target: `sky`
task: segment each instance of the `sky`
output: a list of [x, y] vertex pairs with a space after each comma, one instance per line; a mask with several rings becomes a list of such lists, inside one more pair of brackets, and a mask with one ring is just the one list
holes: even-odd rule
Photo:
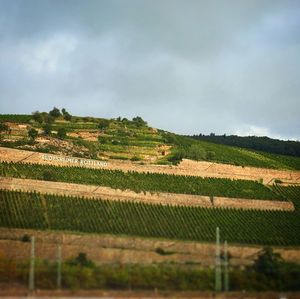
[[53, 107], [64, 108], [74, 115], [110, 118], [140, 116], [154, 127], [182, 134], [210, 133], [267, 136], [283, 139], [300, 139], [300, 1], [293, 0], [90, 0], [0, 0], [0, 113], [29, 114], [35, 111], [50, 111]]

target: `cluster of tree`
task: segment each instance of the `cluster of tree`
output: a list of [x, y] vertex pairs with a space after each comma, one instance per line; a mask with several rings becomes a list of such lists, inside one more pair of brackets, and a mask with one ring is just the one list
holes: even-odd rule
[[173, 149], [171, 155], [168, 156], [168, 161], [175, 163], [179, 162], [184, 158], [200, 161], [203, 160], [212, 160], [216, 157], [216, 153], [210, 150], [206, 150], [203, 146], [190, 138], [186, 137], [187, 136], [182, 136], [167, 132], [162, 132], [165, 143], [173, 145]]
[[45, 112], [41, 112], [37, 111], [33, 112], [32, 115], [33, 120], [39, 123], [45, 123], [50, 124], [54, 122], [56, 118], [62, 117], [66, 120], [71, 122], [72, 116], [69, 112], [68, 113], [64, 107], [61, 111], [59, 111], [61, 110], [55, 107], [53, 109], [48, 112], [50, 113]]
[[214, 151], [207, 151], [202, 147], [200, 145], [194, 144], [188, 147], [179, 147], [174, 150], [172, 154], [168, 158], [170, 162], [174, 162], [181, 161], [183, 158], [190, 159], [198, 161], [209, 160], [207, 161], [212, 160], [214, 159], [216, 155]]
[[212, 142], [218, 144], [222, 144], [227, 145], [256, 150], [263, 151], [275, 154], [279, 154], [292, 156], [296, 156], [300, 157], [300, 141], [286, 141], [274, 139], [268, 137], [264, 137], [250, 136], [244, 137], [233, 135], [228, 136], [224, 135], [215, 135], [213, 132], [209, 135], [204, 135], [202, 134], [190, 136], [195, 139]]
[[274, 252], [271, 247], [265, 247], [259, 254], [253, 265], [249, 266], [243, 271], [232, 271], [231, 276], [231, 289], [236, 290], [244, 289], [262, 291], [272, 290], [283, 291], [296, 291], [300, 290], [300, 265], [295, 263], [284, 261], [279, 253]]
[[[50, 135], [52, 130], [52, 125], [54, 122], [56, 118], [62, 117], [66, 120], [69, 121], [72, 119], [72, 115], [64, 108], [60, 111], [58, 108], [54, 107], [53, 109], [48, 112], [50, 113], [36, 111], [32, 113], [32, 116], [33, 120], [41, 124], [42, 124], [43, 132], [44, 135]], [[28, 136], [30, 137], [31, 141], [34, 141], [38, 135], [38, 131], [33, 128], [32, 128], [28, 130]], [[59, 128], [57, 132], [57, 137], [61, 139], [65, 138], [67, 132], [65, 128]]]
[[144, 127], [148, 125], [146, 121], [141, 118], [143, 117], [137, 116], [132, 118], [132, 120], [128, 120], [127, 118], [121, 118], [119, 115], [119, 117], [115, 119], [119, 122], [128, 123], [133, 123], [135, 126], [140, 127]]
[[[138, 128], [147, 126], [147, 122], [145, 121], [140, 117], [139, 116], [133, 117], [131, 121], [126, 118], [121, 118], [120, 116], [114, 120], [127, 124], [131, 124], [130, 123], [134, 124]], [[98, 127], [101, 131], [105, 131], [110, 125], [112, 121], [113, 120], [106, 119], [102, 119], [98, 121]]]

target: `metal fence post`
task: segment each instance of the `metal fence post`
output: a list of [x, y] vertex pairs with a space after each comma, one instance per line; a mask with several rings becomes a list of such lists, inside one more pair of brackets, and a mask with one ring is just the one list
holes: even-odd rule
[[222, 289], [221, 271], [221, 267], [220, 252], [220, 236], [219, 227], [217, 227], [216, 230], [216, 253], [215, 270], [215, 290], [216, 292], [220, 292]]
[[31, 238], [31, 253], [30, 262], [29, 279], [29, 291], [34, 291], [35, 285], [34, 275], [35, 259], [35, 238], [33, 235]]

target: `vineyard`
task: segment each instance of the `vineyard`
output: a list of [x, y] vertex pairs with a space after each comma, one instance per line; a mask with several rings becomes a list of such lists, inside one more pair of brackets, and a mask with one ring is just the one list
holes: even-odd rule
[[29, 123], [29, 122], [32, 118], [32, 116], [31, 115], [15, 114], [0, 114], [0, 122], [14, 122], [25, 123]]
[[246, 180], [233, 180], [221, 178], [202, 178], [200, 177], [151, 173], [125, 172], [117, 170], [91, 169], [79, 167], [63, 167], [48, 165], [17, 163], [10, 163], [2, 162], [0, 165], [0, 175], [6, 177], [24, 178], [85, 184], [98, 185], [124, 190], [129, 189], [138, 192], [148, 191], [153, 192], [168, 192], [172, 193], [228, 197], [235, 198], [277, 200], [286, 200], [279, 194], [274, 192], [269, 188], [258, 182]]
[[277, 187], [275, 191], [292, 200], [295, 204], [296, 208], [295, 212], [224, 209], [218, 208], [213, 209], [190, 207], [175, 207], [138, 203], [100, 200], [102, 199], [89, 200], [81, 198], [50, 195], [41, 195], [37, 193], [29, 193], [0, 190], [0, 227], [17, 228], [77, 231], [89, 233], [101, 233], [188, 240], [211, 242], [215, 241], [215, 230], [216, 226], [220, 227], [222, 238], [231, 243], [290, 246], [300, 245], [300, 217], [299, 213], [300, 187]]

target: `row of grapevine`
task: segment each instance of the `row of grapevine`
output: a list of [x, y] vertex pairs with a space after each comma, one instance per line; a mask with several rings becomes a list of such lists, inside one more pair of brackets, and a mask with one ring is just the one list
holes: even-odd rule
[[[139, 236], [213, 242], [215, 238], [215, 228], [220, 226], [222, 237], [232, 243], [291, 246], [300, 245], [300, 214], [298, 209], [294, 211], [268, 211], [227, 209], [217, 208], [213, 209], [194, 207], [180, 207], [156, 205], [129, 202], [111, 201], [98, 199], [90, 200], [82, 198], [51, 195], [41, 195], [37, 193], [30, 193], [0, 190], [0, 227], [64, 230], [92, 233], [102, 233]], [[300, 193], [298, 188], [298, 197]]]
[[8, 163], [4, 162], [0, 164], [0, 175], [3, 176], [36, 179], [44, 179], [56, 181], [84, 184], [101, 185], [123, 190], [128, 189], [138, 192], [146, 191], [157, 192], [168, 192], [182, 194], [189, 194], [213, 196], [221, 196], [235, 198], [262, 199], [284, 200], [282, 196], [274, 192], [262, 184], [258, 182], [246, 180], [235, 180], [220, 178], [205, 178], [190, 176], [150, 173], [126, 172], [117, 170], [97, 169], [93, 169], [78, 167], [64, 167], [49, 165], [18, 163]]
[[32, 115], [14, 114], [0, 114], [0, 122], [12, 122], [27, 123], [32, 119]]

